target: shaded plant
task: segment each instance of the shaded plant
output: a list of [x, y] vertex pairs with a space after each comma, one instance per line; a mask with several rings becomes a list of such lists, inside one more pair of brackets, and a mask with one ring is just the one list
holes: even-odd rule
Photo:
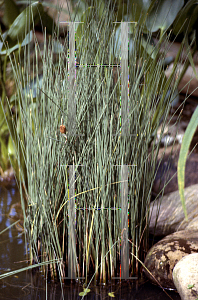
[[[17, 102], [13, 103], [11, 98], [9, 104], [11, 108], [11, 113], [6, 105], [7, 89], [6, 85], [8, 78], [7, 67], [10, 61], [17, 63], [22, 63], [22, 61], [18, 58], [23, 55], [24, 47], [32, 42], [33, 34], [33, 29], [39, 22], [42, 18], [42, 25], [47, 26], [48, 32], [52, 33], [53, 27], [53, 21], [44, 10], [43, 3], [35, 2], [26, 7], [22, 6], [22, 11], [14, 0], [6, 0], [4, 3], [4, 13], [2, 21], [7, 30], [0, 30], [0, 91], [1, 95], [0, 118], [1, 122], [0, 127], [0, 145], [1, 167], [4, 172], [9, 166], [9, 159], [14, 169], [19, 180], [18, 167], [15, 150], [8, 130], [7, 121], [10, 129], [12, 126], [12, 119], [13, 117], [17, 119], [17, 127], [11, 129], [12, 131], [13, 137], [16, 137], [16, 129], [18, 133], [21, 129], [20, 122], [19, 108]], [[3, 108], [5, 110], [6, 118], [5, 120], [4, 116]], [[22, 131], [20, 132], [21, 140], [23, 137]], [[10, 79], [14, 75], [10, 74]], [[20, 167], [25, 167], [24, 164]]]

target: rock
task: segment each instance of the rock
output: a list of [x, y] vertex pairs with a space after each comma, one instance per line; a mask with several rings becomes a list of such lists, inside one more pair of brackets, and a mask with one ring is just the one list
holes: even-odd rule
[[[198, 184], [185, 188], [184, 193], [187, 212], [188, 217], [188, 221], [185, 219], [179, 192], [180, 191], [176, 191], [165, 196], [157, 200], [152, 202], [150, 208], [150, 217], [151, 215], [149, 229], [151, 234], [155, 234], [157, 236], [161, 236], [170, 234], [177, 231], [186, 229], [187, 225], [193, 224], [190, 222], [195, 222], [194, 218], [198, 216], [197, 196], [198, 192]], [[156, 229], [155, 228], [156, 217], [159, 212]], [[158, 209], [160, 205], [160, 210]], [[198, 223], [193, 223], [196, 224]], [[195, 226], [197, 225], [192, 225]]]
[[0, 182], [8, 181], [9, 182], [13, 180], [14, 179], [15, 179], [14, 173], [15, 175], [15, 173], [12, 167], [8, 169], [3, 172], [2, 168], [0, 166]]
[[[197, 88], [198, 82], [191, 66], [189, 66], [181, 81], [179, 85], [179, 92], [181, 89], [181, 93], [188, 94], [196, 96], [198, 96], [198, 92]], [[164, 44], [161, 49], [165, 50], [166, 56], [166, 57], [170, 57], [174, 59], [175, 59], [178, 53], [181, 43], [172, 42], [170, 43], [167, 42], [166, 47]], [[197, 50], [194, 56], [193, 55], [193, 59], [195, 66], [196, 74], [198, 74], [198, 54]], [[183, 49], [181, 56], [181, 61], [185, 61], [185, 60], [187, 56], [187, 49]], [[168, 68], [165, 73], [167, 77], [169, 77], [172, 71], [173, 67], [173, 62]], [[177, 72], [180, 73], [183, 67], [183, 65], [178, 63], [177, 66]]]
[[[179, 49], [181, 45], [181, 43], [175, 42], [168, 42], [168, 41], [163, 45], [162, 45], [161, 49], [166, 52], [166, 57], [173, 57], [175, 59], [178, 53]], [[185, 48], [183, 48], [183, 50], [181, 54], [181, 59], [184, 61], [186, 58], [189, 50]], [[198, 51], [196, 51], [194, 56], [193, 57], [194, 64], [197, 65], [198, 63]], [[154, 39], [157, 44], [158, 40], [156, 39]]]
[[186, 256], [181, 259], [176, 265], [173, 270], [173, 280], [179, 294], [182, 300], [196, 300], [198, 297], [198, 267], [197, 269], [198, 263], [198, 253], [194, 253]]
[[[73, 12], [71, 4], [71, 1], [64, 1], [64, 2], [60, 0], [49, 0], [47, 1], [51, 3], [50, 4], [48, 8], [48, 13], [51, 17], [56, 23], [56, 24], [63, 21], [64, 22], [71, 20], [69, 14]], [[60, 23], [60, 25], [61, 27], [65, 25], [65, 26], [69, 24], [65, 23], [65, 24]], [[58, 13], [57, 7], [61, 8], [59, 12]]]
[[[159, 151], [156, 168], [156, 176], [152, 188], [152, 192], [155, 197], [160, 193], [165, 185], [164, 191], [164, 195], [178, 190], [177, 168], [181, 146], [180, 144], [168, 147], [167, 147], [166, 151], [164, 148], [159, 149]], [[198, 157], [197, 152], [195, 153], [196, 147], [193, 152], [187, 159], [185, 173], [185, 188], [198, 183], [198, 176], [195, 175], [198, 173]], [[179, 132], [181, 135], [183, 131], [180, 128]], [[198, 132], [197, 135], [198, 138]], [[194, 143], [194, 137], [193, 140]], [[170, 135], [173, 136], [175, 135]]]
[[[192, 95], [196, 97], [198, 96], [198, 92], [197, 88], [198, 84], [198, 81], [192, 67], [190, 66], [189, 66], [180, 83], [178, 87], [179, 92], [181, 93]], [[171, 74], [173, 70], [173, 63], [172, 63], [165, 72], [165, 73], [168, 78]], [[183, 66], [182, 64], [178, 64], [176, 77], [177, 76], [182, 72]], [[195, 66], [195, 69], [197, 75], [198, 73], [198, 66]]]
[[190, 222], [189, 223], [186, 228], [186, 230], [197, 230], [198, 228], [198, 216], [196, 217]]
[[[154, 245], [148, 252], [144, 263], [146, 267], [160, 284], [164, 288], [174, 289], [175, 287], [172, 277], [172, 273], [173, 269], [177, 262], [181, 260], [183, 257], [192, 253], [198, 253], [198, 231], [188, 230], [184, 230], [182, 231], [176, 232], [172, 234], [167, 236]], [[151, 275], [145, 270], [144, 271], [147, 277], [155, 284], [158, 284]]]

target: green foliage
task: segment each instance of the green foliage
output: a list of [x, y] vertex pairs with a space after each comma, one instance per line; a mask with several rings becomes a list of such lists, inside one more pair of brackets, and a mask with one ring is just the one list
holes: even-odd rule
[[[1, 50], [0, 55], [8, 55], [8, 49], [10, 54], [12, 52], [15, 50], [18, 49], [23, 45], [30, 43], [30, 37], [29, 35], [31, 31], [34, 27], [39, 21], [43, 14], [43, 7], [41, 3], [37, 2], [35, 2], [20, 13], [14, 20], [12, 24], [9, 23], [9, 30], [4, 33], [4, 36], [0, 37], [2, 38]], [[6, 16], [10, 15], [9, 14], [7, 10], [6, 11]], [[11, 21], [12, 17], [9, 21]], [[27, 24], [29, 24], [28, 26], [27, 28]]]
[[189, 284], [188, 287], [188, 289], [192, 289], [195, 285], [193, 284]]
[[112, 292], [107, 294], [109, 295], [107, 296], [111, 297], [115, 297], [114, 292]]
[[[13, 47], [17, 44], [21, 45], [26, 36], [28, 31], [33, 29], [34, 25], [38, 23], [40, 17], [42, 17], [43, 11], [43, 7], [41, 3], [37, 2], [29, 6], [20, 14], [18, 16], [14, 21], [10, 27], [10, 28], [7, 33], [4, 41], [5, 45], [1, 48], [3, 52], [6, 48], [7, 49], [7, 44], [10, 49], [11, 48]], [[27, 28], [27, 24], [29, 24], [29, 28]]]
[[198, 18], [198, 4], [196, 0], [191, 0], [186, 3], [186, 4], [180, 11], [177, 17], [174, 21], [173, 26], [173, 33], [176, 35], [181, 34], [179, 33], [191, 34], [194, 29], [197, 30], [196, 26]]
[[[22, 53], [23, 48], [31, 43], [32, 39], [32, 31], [41, 19], [44, 27], [47, 23], [48, 32], [52, 34], [53, 26], [53, 20], [44, 12], [43, 5], [39, 2], [35, 2], [24, 9], [21, 13], [15, 1], [11, 0], [6, 0], [4, 3], [4, 10], [3, 23], [9, 29], [0, 35], [0, 76], [1, 94], [0, 117], [1, 122], [0, 127], [0, 148], [1, 166], [3, 170], [7, 169], [10, 161], [16, 172], [17, 179], [19, 175], [17, 159], [14, 144], [16, 145], [16, 129], [12, 127], [13, 141], [9, 135], [8, 124], [11, 129], [12, 125], [11, 119], [15, 117], [11, 110], [13, 107], [18, 113], [17, 118], [21, 119], [20, 116], [17, 101], [13, 104], [13, 102], [6, 102], [6, 69], [9, 62], [17, 64], [19, 62], [18, 58]], [[20, 120], [17, 124], [17, 131], [20, 127]], [[21, 138], [24, 142], [22, 133], [20, 132]], [[4, 116], [3, 107], [5, 110], [5, 120]], [[21, 167], [25, 167], [23, 162]]]
[[84, 291], [80, 293], [79, 292], [79, 296], [86, 296], [90, 291], [90, 289], [84, 288]]
[[151, 32], [155, 32], [160, 29], [163, 32], [169, 28], [172, 24], [176, 18], [178, 13], [184, 4], [184, 1], [163, 0], [161, 1], [157, 1], [159, 2], [154, 1], [154, 4], [151, 10], [148, 14], [148, 16], [146, 20], [146, 25], [147, 31]]
[[19, 9], [15, 1], [13, 0], [6, 0], [8, 1], [4, 1], [5, 8], [4, 11], [3, 21], [4, 25], [8, 28], [12, 25], [14, 21], [20, 13]]
[[[152, 32], [160, 31], [160, 36], [159, 45], [166, 39], [165, 31], [171, 30], [176, 35], [183, 33], [183, 40], [180, 47], [179, 54], [175, 59], [173, 71], [168, 80], [166, 80], [163, 70], [163, 66], [162, 64], [161, 79], [158, 86], [163, 86], [163, 93], [160, 97], [160, 102], [152, 120], [152, 124], [153, 132], [151, 140], [152, 142], [154, 135], [154, 133], [157, 128], [158, 121], [162, 118], [164, 114], [169, 87], [172, 81], [177, 68], [178, 60], [185, 44], [186, 49], [192, 49], [191, 51], [187, 51], [188, 59], [185, 63], [182, 71], [175, 83], [175, 88], [177, 87], [189, 65], [192, 66], [195, 76], [197, 77], [193, 60], [193, 56], [198, 44], [198, 32], [197, 28], [198, 20], [198, 4], [196, 0], [191, 0], [184, 4], [184, 0], [171, 1], [173, 0], [153, 1], [152, 0], [144, 1], [140, 0], [136, 1], [131, 0], [130, 3], [130, 8], [128, 11], [126, 4], [121, 1], [116, 1], [116, 9], [114, 6], [114, 12], [117, 17], [117, 21], [125, 20], [138, 22], [138, 26], [141, 26], [142, 30], [145, 34], [138, 41], [141, 45], [139, 53], [141, 58], [144, 53], [147, 64], [147, 69], [152, 70], [151, 74], [156, 65], [157, 61], [160, 57], [159, 48], [154, 45], [152, 40], [150, 37]], [[184, 179], [186, 156], [187, 148], [183, 146], [179, 162], [180, 165], [182, 161], [184, 165], [182, 170], [178, 165], [178, 178], [180, 195], [186, 218], [187, 217], [183, 193], [184, 185]], [[104, 1], [89, 1], [91, 6], [85, 11], [77, 9], [79, 19], [83, 12], [83, 15], [80, 21], [85, 22], [90, 13], [94, 9], [93, 6], [97, 6], [99, 2], [102, 3], [101, 8], [104, 7]], [[134, 32], [135, 28], [134, 24], [130, 24], [129, 27], [130, 36], [129, 47], [129, 51], [132, 50], [134, 43]], [[192, 130], [191, 135], [191, 140], [198, 124], [195, 123], [188, 127]], [[145, 75], [145, 83], [149, 85], [151, 84], [152, 80], [151, 76]], [[117, 38], [114, 42], [118, 50], [121, 44], [121, 39]], [[77, 33], [77, 37], [82, 35], [81, 29], [83, 25], [79, 23]], [[120, 36], [120, 25], [116, 24], [117, 33], [117, 37]], [[86, 7], [86, 1], [82, 0], [80, 2], [80, 7]], [[190, 139], [188, 137], [188, 144], [190, 143]], [[73, 17], [76, 12], [74, 9]], [[189, 39], [192, 42], [189, 44]]]

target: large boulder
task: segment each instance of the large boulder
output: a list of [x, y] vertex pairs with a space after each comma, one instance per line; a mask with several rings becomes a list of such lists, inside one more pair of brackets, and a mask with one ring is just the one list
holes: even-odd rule
[[176, 265], [173, 270], [173, 278], [174, 284], [182, 300], [194, 300], [198, 299], [198, 267], [197, 269], [198, 263], [198, 253], [194, 253], [186, 256], [181, 259]]
[[149, 273], [145, 270], [144, 270], [147, 277], [155, 284], [159, 283], [162, 287], [171, 289], [175, 289], [175, 286], [173, 282], [172, 276], [173, 268], [183, 257], [192, 253], [198, 253], [198, 231], [190, 230], [182, 230], [184, 231], [179, 231], [167, 236], [154, 245], [148, 252], [144, 263], [146, 268], [151, 272]]
[[[191, 102], [184, 107], [186, 107], [182, 114], [184, 114], [183, 119], [179, 124], [175, 124], [179, 116], [175, 115], [174, 123], [172, 119], [173, 116], [168, 119], [167, 124], [164, 129], [163, 128], [162, 123], [157, 131], [157, 137], [159, 137], [162, 129], [164, 133], [163, 133], [161, 142], [165, 137], [165, 143], [161, 143], [161, 147], [160, 148], [158, 154], [157, 162], [155, 170], [155, 179], [152, 186], [152, 195], [156, 197], [163, 190], [165, 195], [173, 192], [178, 190], [178, 184], [177, 171], [178, 163], [181, 147], [182, 138], [188, 126], [190, 118], [196, 109], [197, 105]], [[196, 176], [198, 172], [198, 147], [194, 147], [198, 142], [198, 127], [194, 135], [190, 145], [189, 151], [193, 151], [188, 157], [186, 162], [185, 173], [185, 187], [188, 187], [192, 185], [198, 184], [198, 177]], [[167, 138], [170, 140], [175, 140], [175, 144], [171, 146], [165, 146], [167, 143]], [[177, 110], [173, 109], [175, 110], [171, 113], [177, 114]], [[179, 104], [181, 107], [181, 100]], [[157, 139], [156, 142], [160, 142]], [[150, 148], [150, 152], [152, 151]]]
[[198, 228], [198, 216], [197, 216], [191, 221], [190, 221], [186, 228], [186, 230], [197, 230]]
[[[186, 94], [186, 93], [192, 95], [196, 97], [198, 97], [198, 89], [197, 91], [198, 82], [197, 78], [195, 76], [192, 66], [189, 66], [186, 71], [178, 87], [178, 90], [183, 93]], [[174, 65], [172, 62], [165, 73], [167, 77], [169, 77], [173, 70]], [[176, 76], [178, 76], [179, 72], [180, 74], [183, 68], [183, 65], [178, 63], [177, 66], [177, 72], [178, 72]], [[195, 69], [197, 75], [198, 73], [198, 66], [195, 66]]]
[[[157, 236], [164, 236], [173, 233], [177, 231], [186, 229], [187, 226], [191, 226], [191, 222], [193, 222], [193, 228], [198, 227], [198, 218], [197, 220], [198, 212], [198, 207], [197, 203], [198, 199], [198, 184], [196, 184], [185, 188], [184, 193], [186, 206], [187, 210], [188, 220], [187, 222], [185, 218], [181, 201], [180, 196], [178, 191], [173, 192], [157, 200], [152, 202], [150, 208], [150, 220], [149, 229], [151, 234], [155, 234]], [[158, 216], [157, 225], [155, 224], [157, 215]]]

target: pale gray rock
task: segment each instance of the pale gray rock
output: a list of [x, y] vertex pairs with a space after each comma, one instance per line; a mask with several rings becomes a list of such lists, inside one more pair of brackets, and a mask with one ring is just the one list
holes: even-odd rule
[[[157, 236], [163, 236], [173, 233], [177, 231], [186, 229], [187, 226], [191, 224], [194, 229], [197, 223], [193, 220], [198, 217], [198, 184], [196, 184], [185, 188], [184, 193], [187, 212], [188, 217], [188, 221], [186, 221], [184, 214], [182, 205], [179, 193], [179, 190], [166, 195], [163, 197], [151, 203], [150, 210], [150, 220], [149, 229], [151, 234], [155, 234]], [[158, 214], [157, 225], [155, 230], [156, 218]], [[194, 226], [192, 223], [190, 222], [194, 222]]]
[[196, 217], [191, 221], [189, 223], [186, 228], [186, 230], [198, 230], [198, 216]]
[[174, 267], [183, 257], [192, 253], [198, 253], [198, 231], [188, 230], [182, 230], [184, 231], [179, 231], [167, 236], [161, 240], [152, 247], [147, 254], [144, 264], [151, 274], [144, 270], [147, 277], [155, 284], [159, 284], [165, 288], [174, 289], [175, 287], [172, 277], [172, 272]]
[[181, 259], [175, 266], [173, 270], [173, 280], [176, 288], [181, 298], [181, 300], [194, 300], [198, 299], [198, 267], [197, 269], [198, 263], [198, 253], [194, 253], [186, 256]]

